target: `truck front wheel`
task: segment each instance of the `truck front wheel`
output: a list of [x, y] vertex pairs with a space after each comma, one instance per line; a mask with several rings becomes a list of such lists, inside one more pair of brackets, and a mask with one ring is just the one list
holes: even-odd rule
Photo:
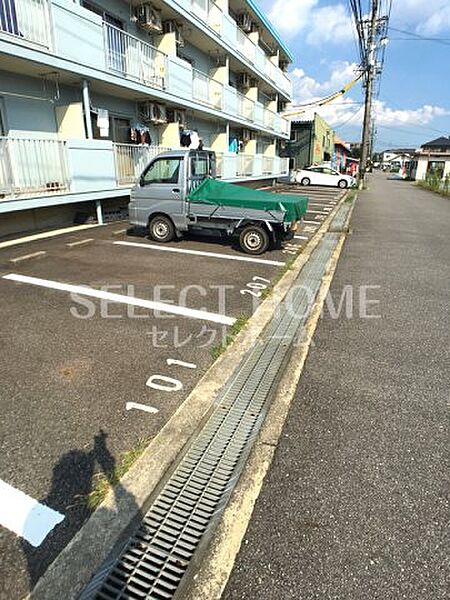
[[241, 249], [248, 254], [258, 255], [263, 253], [268, 249], [270, 241], [267, 231], [262, 227], [255, 225], [248, 225], [241, 230], [239, 237], [239, 244]]
[[175, 235], [175, 231], [174, 226], [171, 220], [167, 217], [163, 215], [157, 215], [150, 220], [149, 227], [149, 232], [150, 238], [157, 242], [161, 242], [165, 243], [173, 240]]

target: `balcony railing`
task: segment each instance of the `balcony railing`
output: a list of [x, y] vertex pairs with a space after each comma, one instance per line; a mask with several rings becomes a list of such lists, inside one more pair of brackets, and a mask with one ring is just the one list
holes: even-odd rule
[[9, 34], [27, 41], [32, 42], [41, 46], [50, 47], [50, 35], [49, 12], [48, 0], [0, 0], [0, 32]]
[[269, 174], [267, 175], [273, 174], [274, 170], [274, 157], [271, 157], [263, 156], [262, 165], [262, 169], [263, 175]]
[[48, 0], [0, 0], [0, 33], [5, 33], [40, 45], [49, 48], [50, 44], [49, 9]]
[[237, 49], [242, 55], [252, 63], [255, 63], [256, 46], [250, 38], [237, 26], [236, 35]]
[[276, 113], [266, 108], [264, 111], [264, 126], [268, 128], [273, 129], [275, 128], [275, 123]]
[[193, 98], [198, 101], [214, 108], [222, 110], [223, 108], [223, 85], [219, 82], [213, 79], [207, 75], [197, 70], [193, 69]]
[[46, 194], [67, 191], [70, 185], [68, 174], [66, 147], [65, 142], [51, 139], [0, 137], [0, 197], [4, 198], [22, 195]]
[[237, 106], [238, 115], [247, 119], [250, 121], [254, 121], [254, 116], [255, 106], [254, 102], [241, 93], [237, 91], [238, 108]]
[[118, 186], [127, 185], [131, 185], [135, 183], [145, 168], [156, 155], [169, 149], [158, 145], [151, 146], [137, 145], [122, 143], [113, 143], [116, 172], [116, 178]]
[[253, 176], [254, 166], [254, 155], [238, 154], [237, 157], [237, 165], [236, 174], [238, 177], [247, 176]]
[[165, 89], [167, 86], [168, 68], [167, 61], [167, 55], [161, 52], [149, 44], [107, 23], [103, 23], [104, 33], [106, 60], [107, 68], [126, 77], [137, 80], [149, 86]]

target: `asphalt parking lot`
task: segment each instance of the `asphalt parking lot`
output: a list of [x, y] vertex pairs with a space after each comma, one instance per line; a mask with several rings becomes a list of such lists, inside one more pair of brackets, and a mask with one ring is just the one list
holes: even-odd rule
[[[187, 237], [167, 245], [156, 245], [139, 232], [127, 232], [127, 224], [123, 222], [0, 249], [0, 298], [2, 309], [1, 345], [3, 358], [0, 369], [1, 403], [0, 479], [11, 495], [12, 522], [16, 519], [20, 491], [52, 510], [43, 540], [27, 526], [23, 538], [0, 526], [1, 598], [22, 598], [91, 514], [86, 499], [95, 484], [96, 474], [112, 472], [123, 454], [155, 436], [185, 399], [212, 362], [215, 351], [237, 319], [251, 316], [260, 301], [259, 297], [289, 259], [305, 246], [343, 194], [341, 190], [326, 188], [298, 188], [294, 191], [308, 195], [311, 203], [303, 225], [293, 240], [281, 248], [253, 258], [238, 251], [228, 243], [208, 238]], [[278, 186], [279, 193], [292, 193], [292, 187]]]

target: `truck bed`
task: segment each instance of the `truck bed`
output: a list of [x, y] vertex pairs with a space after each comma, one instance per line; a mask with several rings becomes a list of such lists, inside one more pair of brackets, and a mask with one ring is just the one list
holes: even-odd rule
[[[279, 195], [274, 193], [256, 190], [224, 182], [214, 179], [206, 179], [194, 190], [188, 195], [188, 201], [196, 206], [196, 211], [202, 211], [200, 205], [207, 205], [204, 212], [210, 216], [214, 214], [226, 212], [230, 214], [236, 211], [232, 209], [239, 209], [240, 217], [245, 217], [248, 210], [248, 216], [253, 218], [272, 219], [281, 222], [291, 222], [298, 221], [305, 215], [308, 204], [307, 196], [291, 195]], [[257, 217], [255, 212], [260, 212], [261, 216]]]

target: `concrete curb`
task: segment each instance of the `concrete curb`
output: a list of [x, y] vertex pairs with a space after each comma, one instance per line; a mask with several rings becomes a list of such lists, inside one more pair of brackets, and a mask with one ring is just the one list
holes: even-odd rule
[[292, 266], [275, 286], [270, 295], [258, 308], [233, 343], [214, 363], [175, 413], [120, 482], [120, 489], [110, 493], [42, 576], [28, 598], [47, 600], [53, 598], [76, 599], [113, 550], [125, 541], [126, 533], [132, 524], [145, 510], [150, 498], [157, 488], [160, 481], [206, 418], [218, 393], [235, 371], [242, 357], [253, 345], [272, 317], [277, 307], [288, 292], [294, 280], [326, 232], [330, 223], [345, 199], [345, 193], [308, 244], [305, 250], [297, 257]]
[[[324, 302], [332, 281], [347, 233], [343, 232], [328, 266], [316, 299], [315, 306], [305, 326], [304, 341], [293, 351], [279, 384], [267, 416], [238, 482], [222, 515], [207, 554], [192, 581], [185, 585], [183, 600], [220, 600], [233, 568], [253, 512], [254, 507], [263, 485], [265, 477], [272, 463], [283, 428], [302, 373], [312, 339], [318, 323]], [[357, 197], [357, 195], [345, 220], [349, 223]]]

